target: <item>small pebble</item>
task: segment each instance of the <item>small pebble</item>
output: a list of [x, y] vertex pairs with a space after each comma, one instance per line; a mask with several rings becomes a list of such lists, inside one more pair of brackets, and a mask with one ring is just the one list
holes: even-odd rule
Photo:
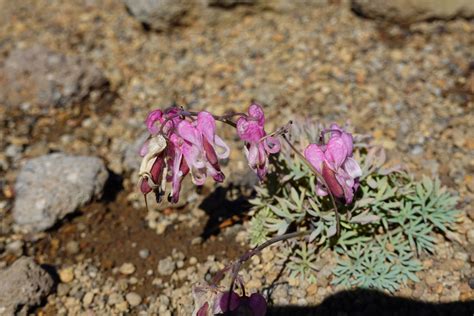
[[468, 242], [474, 245], [474, 229], [470, 229], [467, 233], [466, 235], [467, 235]]
[[7, 252], [12, 254], [16, 256], [20, 256], [23, 254], [23, 250], [24, 242], [21, 240], [16, 240], [12, 242], [8, 244], [7, 244], [6, 248]]
[[111, 305], [116, 305], [122, 303], [124, 301], [123, 296], [117, 293], [112, 293], [108, 298], [108, 302], [107, 300], [108, 305], [113, 306]]
[[158, 266], [158, 273], [161, 275], [170, 275], [174, 272], [175, 268], [176, 268], [175, 263], [171, 257], [167, 257], [167, 258], [160, 260]]
[[66, 252], [69, 254], [73, 255], [78, 253], [80, 249], [79, 247], [79, 243], [75, 241], [69, 241], [66, 245]]
[[59, 271], [59, 275], [61, 282], [66, 283], [67, 283], [71, 282], [74, 278], [74, 272], [72, 267], [67, 267], [69, 268], [65, 268]]
[[123, 301], [121, 302], [117, 304], [116, 303], [116, 308], [121, 312], [126, 312], [128, 309], [128, 305], [127, 301]]
[[127, 301], [132, 307], [137, 306], [141, 303], [142, 299], [140, 295], [134, 292], [131, 292], [126, 295], [126, 299]]
[[189, 264], [191, 265], [195, 265], [198, 261], [196, 257], [191, 257], [189, 260]]
[[131, 263], [124, 263], [119, 269], [120, 274], [129, 275], [134, 273], [136, 269], [134, 265]]
[[147, 249], [141, 249], [139, 252], [139, 254], [140, 258], [145, 259], [149, 257], [150, 253], [151, 252]]
[[470, 277], [472, 278], [469, 278], [468, 283], [469, 284], [470, 288], [474, 290], [474, 277]]
[[84, 296], [82, 302], [83, 300], [83, 305], [86, 307], [88, 307], [92, 302], [94, 298], [94, 293], [92, 292], [87, 292]]

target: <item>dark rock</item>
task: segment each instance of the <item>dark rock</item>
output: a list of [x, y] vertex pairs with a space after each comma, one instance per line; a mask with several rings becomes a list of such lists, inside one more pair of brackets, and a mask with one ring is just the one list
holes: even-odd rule
[[35, 45], [29, 48], [19, 48], [11, 51], [0, 73], [0, 101], [11, 106], [19, 106], [29, 102], [44, 107], [58, 107], [67, 106], [81, 101], [88, 97], [92, 91], [102, 91], [108, 87], [108, 81], [99, 69], [81, 57], [75, 56], [68, 56], [49, 50], [41, 45]]
[[174, 26], [181, 25], [195, 4], [193, 1], [183, 0], [123, 0], [130, 13], [139, 21], [151, 29], [158, 31], [164, 31], [169, 29]]
[[428, 0], [424, 1], [414, 0], [397, 0], [393, 1], [375, 0], [352, 0], [351, 5], [354, 12], [365, 17], [390, 21], [400, 23], [411, 23], [431, 19], [451, 19], [457, 17], [469, 18], [474, 16], [474, 2], [469, 0], [454, 0], [450, 1], [440, 0]]

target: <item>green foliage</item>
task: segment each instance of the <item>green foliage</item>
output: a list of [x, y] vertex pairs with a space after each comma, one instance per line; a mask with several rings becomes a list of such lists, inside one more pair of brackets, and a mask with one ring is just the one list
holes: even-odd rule
[[[316, 192], [316, 177], [299, 157], [293, 154], [290, 149], [284, 147], [279, 157], [273, 159], [273, 171], [269, 174], [267, 182], [257, 189], [256, 198], [252, 200], [254, 215], [250, 223], [249, 234], [252, 245], [259, 245], [270, 238], [290, 231], [311, 230], [311, 234], [291, 255], [287, 266], [292, 276], [297, 276], [315, 281], [314, 264], [322, 251], [330, 249], [336, 252], [338, 259], [333, 271], [334, 275], [332, 283], [349, 287], [356, 286], [382, 289], [393, 291], [408, 280], [418, 281], [415, 273], [422, 268], [417, 256], [422, 253], [433, 253], [435, 238], [433, 233], [437, 231], [443, 233], [453, 230], [459, 211], [455, 210], [457, 198], [441, 187], [439, 179], [432, 180], [426, 177], [418, 181], [396, 167], [387, 170], [385, 155], [382, 149], [371, 146], [361, 137], [355, 137], [355, 150], [354, 157], [360, 164], [363, 172], [354, 202], [350, 205], [338, 205], [341, 227], [340, 237], [336, 237], [336, 217], [330, 198], [318, 196]], [[319, 134], [316, 125], [308, 122], [304, 124], [294, 124], [298, 127], [293, 131], [294, 144], [302, 149]]]

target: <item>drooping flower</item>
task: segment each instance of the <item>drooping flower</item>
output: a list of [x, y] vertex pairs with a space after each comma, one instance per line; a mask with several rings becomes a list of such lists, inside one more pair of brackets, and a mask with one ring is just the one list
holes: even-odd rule
[[255, 103], [249, 106], [247, 117], [240, 117], [237, 121], [237, 132], [239, 136], [245, 143], [245, 154], [251, 169], [255, 171], [260, 179], [263, 180], [268, 170], [268, 156], [279, 152], [281, 147], [278, 139], [272, 136], [267, 136], [264, 129], [265, 119], [262, 107]]
[[139, 185], [141, 192], [145, 195], [153, 191], [156, 196], [157, 202], [161, 202], [162, 198], [165, 194], [166, 182], [172, 182], [172, 187], [171, 192], [168, 198], [170, 202], [177, 203], [179, 199], [179, 195], [182, 181], [189, 171], [189, 167], [184, 160], [180, 145], [183, 141], [175, 132], [177, 125], [184, 119], [179, 114], [179, 109], [174, 107], [163, 111], [159, 109], [150, 112], [145, 122], [148, 130], [151, 134], [149, 138], [143, 145], [140, 150], [140, 156], [143, 157], [139, 172]]
[[207, 316], [223, 314], [257, 316], [262, 316], [266, 315], [267, 305], [265, 298], [260, 293], [252, 293], [249, 297], [244, 295], [240, 296], [235, 292], [224, 291], [223, 287], [218, 287], [205, 284], [207, 285], [201, 286], [193, 287], [193, 293], [195, 304], [195, 309], [192, 316]]
[[139, 178], [140, 176], [139, 185], [140, 189], [145, 195], [153, 191], [155, 192], [158, 202], [160, 202], [165, 191], [166, 178], [167, 172], [167, 165], [166, 161], [169, 150], [166, 139], [160, 134], [159, 134], [148, 139], [142, 147], [140, 152], [143, 157], [139, 171]]
[[214, 117], [208, 112], [203, 111], [198, 114], [196, 121], [192, 122], [184, 120], [179, 123], [178, 128], [178, 135], [184, 140], [180, 145], [181, 150], [192, 175], [192, 180], [197, 185], [203, 185], [208, 174], [217, 182], [222, 182], [225, 177], [220, 167], [219, 159], [225, 159], [229, 157], [230, 149], [220, 137], [216, 135], [216, 126]]
[[167, 136], [170, 136], [172, 132], [176, 129], [178, 125], [183, 119], [179, 114], [180, 113], [180, 109], [176, 107], [172, 107], [162, 111], [161, 109], [157, 109], [150, 112], [145, 121], [147, 128], [151, 135], [155, 135], [161, 131]]
[[328, 194], [327, 189], [337, 198], [344, 199], [346, 204], [351, 203], [356, 189], [358, 185], [358, 179], [362, 174], [361, 168], [356, 161], [352, 158], [353, 148], [353, 139], [351, 134], [344, 131], [337, 124], [332, 124], [328, 131], [331, 133], [329, 141], [325, 144], [320, 145], [316, 144], [311, 144], [305, 149], [304, 154], [305, 157], [322, 177], [325, 180], [327, 187], [318, 181], [317, 188], [317, 194], [324, 196]]

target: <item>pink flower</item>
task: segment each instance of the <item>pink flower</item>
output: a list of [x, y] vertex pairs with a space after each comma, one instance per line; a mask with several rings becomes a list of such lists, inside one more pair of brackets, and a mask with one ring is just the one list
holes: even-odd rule
[[192, 123], [184, 120], [179, 123], [177, 130], [179, 135], [183, 141], [179, 145], [185, 160], [191, 171], [193, 182], [197, 185], [203, 185], [208, 174], [216, 181], [221, 183], [225, 177], [220, 168], [219, 159], [224, 159], [228, 158], [230, 152], [229, 148], [220, 137], [216, 135], [216, 126], [214, 117], [210, 113], [203, 111], [198, 114], [197, 120]]
[[237, 122], [237, 132], [239, 136], [245, 143], [245, 152], [250, 168], [255, 171], [260, 179], [263, 180], [268, 170], [268, 155], [280, 152], [280, 143], [277, 138], [270, 136], [266, 137], [266, 133], [264, 129], [265, 120], [263, 110], [261, 106], [257, 104], [251, 104], [248, 110], [248, 116], [239, 118]]
[[151, 112], [145, 122], [151, 136], [140, 149], [140, 154], [143, 158], [139, 174], [140, 178], [139, 183], [140, 190], [145, 195], [153, 191], [156, 195], [158, 203], [160, 202], [165, 191], [166, 183], [171, 181], [172, 189], [168, 199], [173, 203], [178, 203], [182, 180], [191, 171], [193, 182], [198, 185], [203, 185], [207, 175], [212, 176], [216, 182], [222, 182], [225, 177], [220, 168], [219, 159], [226, 159], [229, 155], [229, 148], [216, 133], [216, 126], [214, 117], [208, 112], [199, 112], [196, 120], [191, 122], [185, 119], [191, 115], [176, 108], [171, 108], [164, 111], [158, 109]]
[[[139, 185], [141, 192], [145, 195], [153, 191], [156, 196], [157, 202], [161, 202], [163, 196], [166, 188], [166, 182], [172, 182], [172, 189], [168, 199], [173, 203], [177, 203], [179, 199], [179, 195], [182, 181], [189, 171], [189, 167], [184, 160], [180, 145], [183, 141], [175, 132], [177, 125], [184, 119], [179, 115], [180, 111], [178, 108], [171, 108], [164, 111], [158, 109], [151, 112], [146, 119], [145, 123], [151, 135], [140, 150], [140, 154], [143, 158], [139, 173]], [[166, 126], [162, 127], [163, 123]]]
[[235, 292], [223, 291], [222, 287], [203, 285], [205, 286], [193, 287], [193, 294], [195, 302], [195, 311], [193, 312], [193, 316], [208, 316], [220, 314], [239, 315], [262, 316], [266, 315], [267, 305], [265, 298], [260, 293], [254, 293], [248, 297], [244, 295], [240, 296]]
[[[159, 109], [154, 110], [150, 112], [145, 122], [145, 123], [150, 134], [155, 135], [161, 131], [162, 131], [168, 136], [175, 130], [178, 125], [183, 119], [179, 114], [180, 109], [175, 107], [171, 107], [164, 111], [164, 112]], [[162, 128], [162, 124], [166, 125]]]
[[167, 157], [170, 153], [166, 140], [162, 135], [158, 134], [159, 135], [149, 138], [141, 148], [140, 153], [143, 157], [139, 172], [139, 186], [142, 193], [146, 195], [152, 191], [154, 191], [158, 202], [160, 202], [165, 191], [166, 178], [167, 172]]
[[305, 157], [324, 179], [327, 185], [327, 188], [318, 182], [317, 187], [317, 193], [322, 196], [327, 195], [328, 188], [335, 197], [345, 199], [346, 204], [352, 203], [354, 193], [358, 185], [358, 179], [362, 174], [361, 169], [356, 161], [352, 158], [353, 146], [353, 142], [352, 135], [344, 131], [338, 125], [334, 124], [330, 126], [331, 137], [326, 145], [311, 144], [305, 149], [304, 154]]

